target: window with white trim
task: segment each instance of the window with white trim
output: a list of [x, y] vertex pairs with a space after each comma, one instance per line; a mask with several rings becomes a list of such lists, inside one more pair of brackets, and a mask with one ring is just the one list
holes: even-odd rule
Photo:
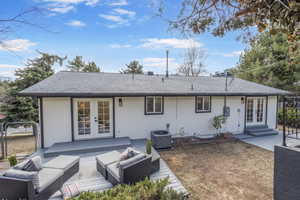
[[196, 111], [197, 113], [206, 112], [210, 112], [211, 110], [211, 97], [209, 96], [196, 96], [196, 102], [195, 107], [196, 105]]
[[161, 96], [146, 96], [145, 101], [145, 114], [163, 114], [163, 97]]

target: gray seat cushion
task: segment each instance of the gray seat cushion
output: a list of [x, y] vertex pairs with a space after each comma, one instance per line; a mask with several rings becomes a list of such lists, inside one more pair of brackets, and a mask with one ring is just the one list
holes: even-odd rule
[[105, 168], [109, 165], [118, 161], [121, 159], [121, 153], [120, 153], [117, 151], [113, 151], [109, 152], [96, 156], [96, 161], [104, 168]]
[[14, 169], [13, 168], [8, 170], [2, 175], [4, 176], [14, 178], [26, 180], [28, 180], [32, 181], [33, 185], [37, 191], [40, 186], [40, 182], [38, 174], [38, 172], [31, 172], [22, 170]]
[[107, 166], [107, 172], [113, 176], [117, 181], [120, 181], [119, 168], [117, 167], [117, 163], [113, 163]]
[[61, 179], [64, 173], [63, 170], [59, 169], [49, 168], [43, 168], [43, 169], [39, 171], [38, 175], [39, 179], [39, 186], [37, 191], [40, 192], [47, 188], [50, 185], [56, 181], [56, 180]]
[[43, 168], [49, 168], [60, 169], [64, 171], [64, 172], [69, 169], [77, 163], [79, 162], [80, 158], [79, 156], [73, 156], [61, 155], [51, 160], [43, 165]]
[[146, 157], [146, 155], [142, 153], [140, 153], [138, 154], [133, 157], [123, 161], [120, 161], [119, 165], [117, 164], [117, 168], [118, 166], [121, 167], [119, 168], [125, 167], [133, 163], [135, 163], [139, 161], [140, 160], [141, 160]]

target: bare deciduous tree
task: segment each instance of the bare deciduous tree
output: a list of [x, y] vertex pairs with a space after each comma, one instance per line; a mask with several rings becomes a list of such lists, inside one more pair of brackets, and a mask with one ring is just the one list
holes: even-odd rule
[[[37, 18], [37, 15], [42, 13], [43, 9], [36, 7], [32, 7], [28, 9], [27, 9], [16, 14], [10, 17], [0, 17], [0, 45], [4, 43], [3, 42], [6, 38], [4, 37], [10, 36], [8, 35], [16, 31], [16, 30], [21, 28], [19, 27], [23, 25], [27, 26], [31, 26], [37, 28], [42, 29], [46, 31], [50, 31], [48, 29], [40, 25], [33, 22], [33, 18], [31, 17]], [[5, 46], [2, 47], [5, 48]]]
[[182, 74], [186, 76], [198, 76], [203, 72], [205, 72], [204, 67], [205, 67], [204, 63], [205, 57], [205, 51], [199, 47], [194, 44], [193, 44], [188, 48], [186, 50], [184, 56], [183, 64], [180, 65], [177, 70], [179, 74]]

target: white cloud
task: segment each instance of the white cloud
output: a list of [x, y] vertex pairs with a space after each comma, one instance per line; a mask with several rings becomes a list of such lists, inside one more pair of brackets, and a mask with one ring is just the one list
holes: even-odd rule
[[233, 51], [233, 52], [221, 54], [222, 55], [225, 57], [234, 57], [242, 55], [244, 52], [245, 51]]
[[25, 51], [29, 49], [29, 47], [34, 46], [37, 44], [35, 43], [25, 39], [15, 39], [13, 40], [6, 40], [1, 42], [0, 45], [0, 51], [14, 51], [16, 52]]
[[140, 47], [145, 48], [188, 48], [192, 46], [197, 47], [199, 47], [203, 45], [197, 41], [193, 39], [186, 39], [168, 38], [163, 39], [155, 38], [148, 38], [146, 39], [142, 39], [142, 43], [140, 46]]
[[128, 20], [121, 17], [122, 16], [112, 15], [100, 14], [99, 16], [102, 18], [112, 22], [118, 23], [116, 24], [121, 25], [128, 24]]
[[88, 0], [88, 2], [87, 0], [85, 4], [89, 6], [94, 6], [98, 4], [99, 0]]
[[14, 70], [12, 71], [0, 71], [0, 77], [7, 77], [13, 79], [15, 76], [15, 71]]
[[114, 9], [115, 12], [121, 15], [126, 15], [130, 17], [134, 17], [136, 14], [136, 12], [127, 10], [125, 9], [119, 8]]
[[110, 6], [124, 6], [128, 5], [128, 4], [127, 0], [120, 0], [116, 1], [109, 3]]
[[119, 44], [111, 44], [110, 47], [113, 48], [128, 48], [133, 47], [129, 44], [123, 44], [125, 45]]
[[0, 69], [6, 68], [10, 68], [14, 69], [20, 67], [16, 65], [4, 64], [0, 64]]
[[64, 14], [69, 12], [75, 9], [75, 5], [78, 4], [83, 3], [88, 6], [94, 6], [100, 1], [98, 0], [44, 0], [44, 2], [50, 2], [50, 4], [47, 4], [47, 8], [51, 11], [55, 13], [59, 13]]
[[[166, 68], [166, 58], [162, 57], [145, 57], [147, 58], [143, 58], [142, 61], [143, 66], [152, 70], [160, 73], [164, 73], [164, 72]], [[169, 58], [168, 61], [169, 62], [168, 65], [170, 71], [176, 72], [176, 68], [177, 69], [179, 64], [178, 64], [174, 58]]]
[[48, 9], [53, 12], [64, 14], [69, 12], [75, 9], [76, 8], [72, 5], [62, 4], [53, 4], [49, 5]]
[[77, 27], [83, 27], [87, 25], [83, 22], [78, 20], [73, 20], [67, 23], [66, 24], [70, 26]]
[[87, 5], [92, 6], [96, 5], [99, 1], [100, 0], [44, 0], [44, 2], [51, 2], [63, 4], [74, 4], [85, 3]]

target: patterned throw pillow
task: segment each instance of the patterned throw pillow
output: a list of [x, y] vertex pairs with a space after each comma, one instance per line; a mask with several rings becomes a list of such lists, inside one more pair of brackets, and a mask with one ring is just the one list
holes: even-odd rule
[[38, 156], [36, 156], [32, 158], [24, 165], [23, 170], [28, 171], [40, 171], [42, 168], [42, 162], [40, 157]]
[[79, 186], [75, 183], [71, 183], [73, 184], [65, 184], [62, 189], [62, 193], [64, 194], [62, 194], [64, 199], [68, 199], [76, 196], [80, 194]]
[[14, 166], [13, 168], [19, 170], [23, 170], [24, 166], [28, 163], [29, 160], [24, 160], [26, 161], [23, 161]]
[[125, 151], [121, 153], [121, 156], [120, 161], [128, 159], [135, 156], [136, 155], [140, 153], [141, 152], [139, 152], [134, 149], [130, 147], [128, 147]]

